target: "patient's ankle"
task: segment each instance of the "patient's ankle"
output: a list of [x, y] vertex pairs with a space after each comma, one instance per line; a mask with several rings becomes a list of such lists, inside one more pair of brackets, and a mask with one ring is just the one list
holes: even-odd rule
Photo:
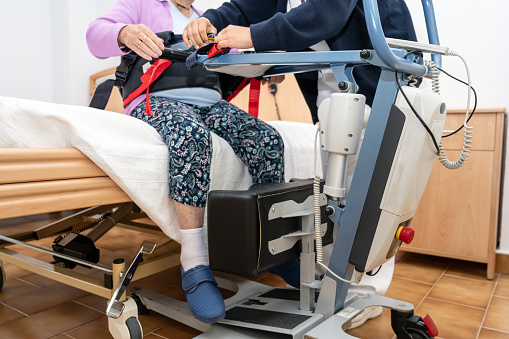
[[204, 241], [203, 228], [196, 228], [192, 229], [180, 229], [181, 243], [181, 264], [185, 272], [190, 269], [199, 265], [208, 265], [207, 254], [205, 247]]

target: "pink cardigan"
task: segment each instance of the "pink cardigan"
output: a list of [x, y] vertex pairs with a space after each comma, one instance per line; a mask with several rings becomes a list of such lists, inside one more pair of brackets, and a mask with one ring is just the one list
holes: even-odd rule
[[[129, 24], [144, 24], [155, 33], [171, 30], [173, 29], [173, 21], [170, 12], [170, 3], [166, 0], [117, 0], [110, 11], [106, 15], [95, 20], [90, 24], [87, 30], [86, 37], [89, 50], [97, 58], [102, 59], [127, 54], [120, 50], [117, 40], [119, 32], [123, 27]], [[129, 114], [139, 103], [145, 99], [145, 94], [143, 94], [133, 100], [130, 104], [125, 107], [125, 114]], [[201, 16], [203, 12], [196, 10], [193, 6], [193, 10]]]

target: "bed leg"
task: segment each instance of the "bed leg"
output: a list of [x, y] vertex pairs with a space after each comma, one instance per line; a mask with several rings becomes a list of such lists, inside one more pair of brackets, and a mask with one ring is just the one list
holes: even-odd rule
[[115, 318], [108, 317], [108, 326], [110, 333], [114, 339], [142, 339], [143, 335], [142, 327], [138, 319], [138, 310], [137, 305], [134, 299], [128, 297], [126, 301], [123, 302], [125, 308], [119, 318], [113, 319]]

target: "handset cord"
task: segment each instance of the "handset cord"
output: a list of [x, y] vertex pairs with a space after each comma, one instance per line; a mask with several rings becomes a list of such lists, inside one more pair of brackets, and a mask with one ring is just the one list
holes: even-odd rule
[[[461, 152], [457, 160], [453, 162], [449, 160], [445, 154], [442, 144], [438, 144], [434, 136], [422, 119], [417, 113], [404, 92], [401, 87], [398, 80], [396, 79], [396, 82], [401, 92], [409, 106], [428, 132], [436, 148], [440, 163], [445, 167], [449, 169], [458, 169], [466, 162], [469, 156], [472, 141], [473, 127], [466, 124], [469, 122], [471, 115], [469, 118], [471, 95], [472, 89], [469, 69], [465, 59], [460, 55], [453, 51], [449, 51], [447, 55], [451, 55], [459, 57], [464, 63], [467, 75], [468, 86], [467, 105], [465, 120], [463, 124], [464, 130], [464, 140]], [[431, 74], [432, 84], [432, 89], [435, 93], [440, 94], [439, 78], [439, 69], [433, 61], [426, 60], [425, 65]], [[409, 84], [411, 87], [415, 87], [416, 81], [412, 78]], [[476, 101], [477, 106], [477, 95], [475, 95]], [[455, 133], [455, 132], [448, 135], [449, 136]], [[397, 78], [397, 70], [396, 73], [396, 78]], [[448, 73], [444, 72], [445, 73], [450, 76]]]
[[[468, 159], [470, 152], [472, 140], [473, 128], [472, 126], [468, 126], [471, 96], [472, 89], [469, 69], [465, 59], [460, 54], [450, 50], [449, 55], [457, 56], [463, 61], [467, 75], [467, 84], [468, 88], [467, 103], [466, 113], [463, 126], [464, 128], [464, 134], [462, 150], [458, 158], [453, 162], [449, 160], [445, 154], [442, 144], [441, 142], [438, 149], [440, 150], [439, 159], [440, 163], [445, 167], [449, 169], [458, 169], [465, 164]], [[440, 94], [438, 83], [438, 68], [433, 61], [426, 61], [426, 66], [431, 70], [432, 80], [432, 88], [435, 93]]]
[[314, 146], [314, 170], [315, 172], [313, 185], [314, 219], [315, 238], [316, 262], [321, 266], [326, 269], [329, 273], [339, 280], [348, 283], [358, 283], [358, 281], [351, 280], [347, 280], [341, 277], [331, 270], [327, 265], [323, 264], [323, 252], [321, 230], [321, 224], [320, 187], [320, 174], [317, 173], [317, 161], [318, 155], [317, 151], [318, 143], [318, 136], [320, 128], [318, 123], [315, 135]]

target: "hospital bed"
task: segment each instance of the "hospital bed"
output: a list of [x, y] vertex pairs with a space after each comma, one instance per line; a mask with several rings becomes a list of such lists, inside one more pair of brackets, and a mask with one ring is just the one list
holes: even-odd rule
[[[60, 220], [43, 227], [9, 235], [10, 239], [29, 244], [33, 241], [49, 238], [54, 239], [61, 234], [66, 234], [85, 229], [91, 224], [101, 226], [104, 232], [121, 221], [124, 226], [144, 232], [161, 235], [161, 230], [141, 213], [134, 213], [132, 201], [127, 194], [87, 157], [75, 148], [0, 148], [1, 163], [0, 168], [0, 220], [38, 214], [78, 209], [75, 213]], [[91, 263], [90, 268], [96, 268], [104, 271], [104, 278], [100, 279], [66, 268], [63, 262], [54, 264], [35, 259], [9, 249], [10, 242], [3, 239], [0, 243], [0, 259], [36, 273], [109, 299], [114, 278], [113, 269]], [[135, 280], [179, 264], [179, 244], [170, 240], [140, 266]], [[108, 211], [115, 211], [111, 215], [97, 223], [98, 215], [103, 215]], [[2, 270], [2, 285], [6, 278]], [[56, 254], [47, 249], [47, 253]], [[121, 264], [118, 269], [123, 269]]]
[[[66, 234], [83, 233], [96, 240], [113, 227], [121, 227], [160, 237], [161, 241], [150, 255], [144, 255], [143, 262], [138, 264], [132, 282], [180, 264], [180, 246], [178, 242], [178, 222], [171, 202], [168, 197], [167, 168], [168, 158], [166, 146], [154, 129], [138, 120], [121, 114], [89, 108], [3, 97], [0, 101], [0, 220], [60, 211], [76, 210], [73, 214], [44, 226], [0, 236], [0, 262], [8, 262], [33, 272], [108, 299], [112, 296], [120, 279], [120, 274], [132, 258], [106, 265], [95, 263], [87, 259], [94, 255], [90, 247], [82, 251], [82, 258], [68, 257], [73, 248], [56, 252], [51, 248], [34, 247], [33, 242], [44, 239], [71, 239]], [[273, 124], [281, 133], [286, 146], [285, 159], [286, 175], [296, 178], [312, 177], [313, 140], [315, 128], [312, 124], [289, 122], [274, 122]], [[251, 183], [249, 172], [227, 143], [214, 134], [212, 138], [214, 147], [212, 159], [211, 188], [216, 189], [247, 189]], [[9, 248], [14, 244], [21, 244], [53, 255], [58, 262], [45, 262]], [[104, 273], [102, 277], [92, 276], [85, 270], [74, 270], [72, 259], [82, 265]], [[0, 289], [8, 277], [0, 269]], [[300, 166], [300, 160], [309, 165]]]

